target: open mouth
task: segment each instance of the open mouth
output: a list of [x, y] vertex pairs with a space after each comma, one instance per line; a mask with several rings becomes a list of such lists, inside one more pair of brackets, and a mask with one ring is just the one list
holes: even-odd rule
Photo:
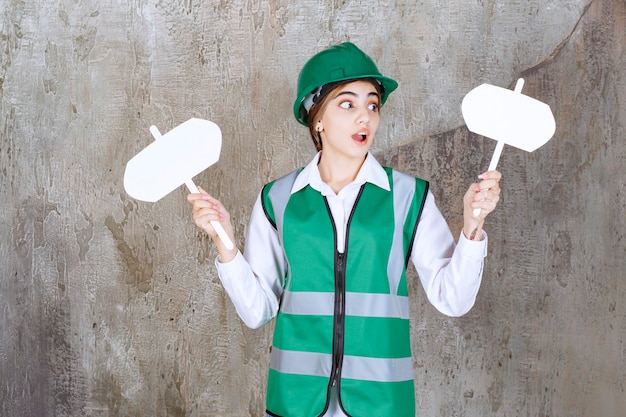
[[352, 134], [352, 139], [358, 142], [364, 142], [366, 141], [368, 137], [368, 133], [366, 132], [359, 132], [353, 135]]

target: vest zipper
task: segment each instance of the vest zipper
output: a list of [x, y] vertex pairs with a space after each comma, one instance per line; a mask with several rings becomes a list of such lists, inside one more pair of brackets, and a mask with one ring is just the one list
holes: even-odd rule
[[358, 203], [364, 190], [365, 184], [361, 187], [347, 222], [345, 233], [344, 248], [343, 254], [337, 250], [337, 232], [330, 207], [326, 198], [324, 200], [332, 223], [335, 236], [335, 303], [334, 307], [332, 361], [332, 365], [330, 379], [329, 394], [328, 398], [330, 398], [330, 391], [334, 386], [337, 391], [337, 399], [340, 407], [343, 411], [340, 390], [341, 373], [344, 354], [345, 328], [345, 307], [346, 285], [346, 266], [348, 250], [349, 233], [351, 221]]
[[343, 358], [345, 327], [345, 253], [335, 252], [335, 294], [334, 317], [334, 325], [333, 348], [331, 375], [331, 385], [338, 388], [340, 380]]

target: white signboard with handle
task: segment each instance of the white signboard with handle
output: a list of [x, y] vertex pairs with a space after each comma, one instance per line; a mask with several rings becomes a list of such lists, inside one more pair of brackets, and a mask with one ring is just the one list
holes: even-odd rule
[[[162, 136], [156, 126], [151, 126], [150, 131], [156, 140], [127, 162], [124, 178], [124, 188], [131, 197], [145, 202], [156, 202], [184, 183], [192, 194], [200, 192], [192, 180], [193, 177], [218, 161], [220, 156], [222, 139], [221, 131], [215, 123], [207, 120], [192, 118]], [[219, 222], [211, 222], [219, 237], [228, 249], [233, 249], [233, 244]]]
[[[489, 166], [488, 172], [496, 169], [502, 150], [505, 144], [530, 152], [534, 151], [550, 140], [555, 132], [556, 126], [554, 117], [550, 108], [547, 104], [525, 95], [521, 94], [524, 81], [521, 77], [516, 84], [515, 91], [487, 84], [483, 84], [470, 91], [464, 98], [462, 102], [462, 114], [468, 129], [473, 132], [498, 141]], [[480, 209], [474, 209], [474, 216], [480, 214]]]

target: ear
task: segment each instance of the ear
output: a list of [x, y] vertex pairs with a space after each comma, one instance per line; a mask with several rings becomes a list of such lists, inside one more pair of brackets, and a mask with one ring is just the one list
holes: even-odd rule
[[316, 131], [319, 133], [321, 133], [323, 129], [323, 127], [321, 121], [318, 121], [316, 127]]

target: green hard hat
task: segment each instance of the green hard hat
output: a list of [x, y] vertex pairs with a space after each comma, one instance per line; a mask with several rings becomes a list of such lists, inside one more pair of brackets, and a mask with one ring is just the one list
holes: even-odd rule
[[389, 94], [397, 88], [398, 84], [395, 80], [384, 76], [380, 73], [372, 59], [352, 43], [346, 42], [331, 47], [316, 54], [305, 64], [300, 73], [298, 80], [297, 97], [293, 109], [295, 118], [304, 126], [308, 126], [307, 117], [308, 110], [304, 104], [306, 98], [318, 88], [329, 83], [366, 78], [376, 79], [383, 86], [380, 106], [384, 104]]

